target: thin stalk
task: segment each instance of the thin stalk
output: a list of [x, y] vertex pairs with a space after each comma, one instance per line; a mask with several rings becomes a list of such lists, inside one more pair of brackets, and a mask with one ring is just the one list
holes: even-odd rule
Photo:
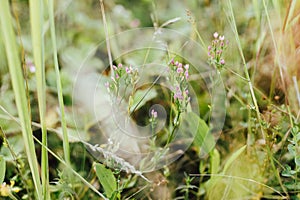
[[107, 50], [109, 61], [110, 69], [112, 78], [113, 76], [114, 78], [114, 74], [113, 65], [111, 51], [109, 36], [109, 34], [108, 30], [106, 17], [105, 12], [103, 0], [99, 0], [100, 4], [101, 12], [103, 20], [104, 28], [106, 39], [106, 44]]
[[[258, 105], [255, 95], [253, 87], [248, 70], [245, 58], [243, 52], [241, 44], [237, 30], [235, 19], [231, 2], [231, 0], [226, 1], [228, 2], [230, 15], [231, 20], [229, 19], [230, 24], [235, 36], [235, 37], [242, 60], [244, 69], [244, 71], [249, 88], [251, 96], [255, 109], [258, 120], [260, 124], [262, 122]], [[261, 124], [260, 125], [263, 139], [265, 140], [266, 138], [264, 131], [261, 125]]]
[[63, 94], [61, 80], [57, 55], [56, 36], [55, 31], [54, 12], [53, 3], [54, 5], [53, 0], [49, 0], [48, 3], [48, 7], [50, 26], [51, 36], [53, 52], [54, 68], [55, 66], [56, 78], [57, 90], [61, 116], [60, 115], [63, 137], [63, 143], [64, 157], [66, 161], [66, 163], [70, 165], [70, 153], [69, 140], [67, 130], [67, 126], [65, 118], [65, 112], [64, 107]]
[[[289, 111], [289, 115], [290, 123], [291, 127], [293, 127], [293, 123], [292, 114], [290, 110], [290, 108], [287, 96], [287, 90], [286, 85], [283, 74], [283, 70], [279, 59], [278, 49], [275, 38], [272, 27], [268, 11], [267, 6], [265, 0], [263, 0], [263, 4], [267, 19], [268, 25], [270, 30], [271, 36], [275, 51], [275, 60], [278, 65], [279, 71], [280, 76], [284, 92], [286, 96], [285, 99], [285, 103], [287, 107], [288, 113]], [[279, 10], [277, 2], [275, 5]]]
[[[49, 153], [51, 154], [66, 167], [76, 176], [87, 186], [97, 194], [104, 199], [106, 199], [102, 193], [101, 193], [91, 184], [78, 173], [73, 169], [62, 159], [50, 149], [48, 147], [44, 146]], [[20, 126], [22, 126], [21, 121], [21, 119], [15, 117], [4, 108], [0, 105], [0, 109], [4, 111], [8, 116], [9, 117], [5, 119], [16, 121]], [[58, 134], [60, 134], [61, 133], [57, 130], [52, 128], [47, 128], [48, 131]], [[41, 126], [39, 123], [33, 122], [32, 121], [32, 125], [40, 128]], [[43, 146], [42, 142], [40, 142], [37, 138], [33, 136], [32, 138], [38, 142], [41, 146]], [[0, 10], [1, 12], [1, 7]], [[1, 14], [0, 16], [1, 18]], [[1, 131], [1, 127], [0, 129]]]
[[42, 190], [40, 178], [38, 169], [39, 169], [36, 155], [31, 125], [31, 119], [29, 114], [28, 103], [28, 99], [26, 98], [24, 80], [16, 42], [16, 37], [14, 33], [10, 11], [8, 0], [1, 1], [0, 12], [0, 17], [3, 37], [3, 41], [5, 46], [6, 54], [14, 92], [19, 117], [21, 126], [22, 134], [28, 161], [30, 168], [35, 188], [35, 192], [37, 199], [42, 199]]
[[[60, 162], [72, 173], [79, 178], [82, 182], [84, 184], [90, 188], [90, 189], [102, 198], [106, 200], [109, 200], [101, 193], [90, 183], [76, 171], [62, 159], [50, 149], [48, 147], [44, 146], [45, 149], [54, 157]], [[42, 142], [41, 142], [36, 138], [34, 137], [35, 140], [42, 146], [43, 146]]]
[[45, 75], [44, 54], [43, 21], [43, 1], [37, 0], [29, 0], [30, 10], [30, 16], [31, 32], [33, 51], [35, 67], [36, 67], [36, 79], [37, 89], [38, 103], [40, 119], [42, 135], [42, 142], [43, 144], [41, 156], [41, 174], [44, 198], [45, 199], [49, 199], [50, 195], [49, 188], [48, 160], [48, 154], [46, 148], [43, 147], [47, 145], [47, 139], [46, 118], [45, 120], [46, 112], [46, 92]]
[[293, 76], [292, 79], [293, 79], [294, 87], [296, 94], [298, 102], [299, 108], [300, 106], [300, 95], [299, 88], [297, 83], [297, 79], [296, 76]]
[[[241, 55], [244, 67], [244, 71], [246, 78], [248, 81], [250, 92], [254, 105], [256, 111], [257, 119], [260, 125], [261, 132], [264, 140], [266, 140], [265, 132], [262, 126], [262, 122], [263, 122], [261, 118], [260, 113], [254, 91], [254, 88], [251, 81], [247, 67], [241, 44], [237, 30], [236, 24], [232, 7], [231, 0], [228, 0], [228, 5], [230, 12], [231, 22], [229, 18], [229, 21], [231, 26], [233, 31], [234, 31], [235, 36], [238, 46], [240, 54]], [[280, 185], [285, 193], [287, 194], [285, 187], [283, 185], [279, 174], [274, 163], [273, 156], [269, 145], [267, 145], [266, 149], [268, 157], [270, 158], [270, 162], [271, 166]], [[270, 21], [268, 15], [267, 10], [266, 10], [267, 17], [268, 19], [269, 25], [270, 27]], [[276, 51], [276, 56], [277, 54], [277, 50], [275, 41], [274, 39], [274, 43]], [[266, 8], [265, 1], [263, 0], [265, 9], [266, 9]], [[274, 36], [272, 30], [271, 29], [272, 35], [272, 39]]]

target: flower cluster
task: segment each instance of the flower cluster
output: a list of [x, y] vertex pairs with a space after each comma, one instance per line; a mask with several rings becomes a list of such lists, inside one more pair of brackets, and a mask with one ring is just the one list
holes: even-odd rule
[[172, 59], [170, 63], [172, 71], [171, 80], [173, 87], [173, 98], [175, 103], [179, 108], [180, 112], [185, 111], [186, 107], [190, 100], [188, 88], [189, 68], [189, 64], [184, 65], [181, 63]]
[[157, 110], [156, 112], [154, 109], [152, 109], [150, 115], [150, 120], [149, 120], [152, 124], [153, 128], [154, 128], [156, 124], [156, 120], [158, 116]]
[[104, 84], [108, 91], [110, 92], [111, 90], [112, 89], [116, 91], [118, 91], [120, 84], [121, 81], [125, 81], [124, 85], [127, 86], [131, 84], [131, 85], [135, 85], [137, 83], [138, 79], [138, 71], [137, 69], [132, 67], [133, 66], [123, 66], [123, 64], [119, 63], [117, 66], [113, 65], [112, 68], [113, 68], [113, 72], [111, 77], [111, 81]]
[[208, 63], [214, 66], [218, 69], [222, 69], [225, 64], [225, 60], [223, 57], [223, 53], [226, 48], [228, 44], [228, 40], [225, 41], [225, 37], [220, 35], [216, 32], [213, 35], [214, 39], [212, 41], [211, 45], [208, 46]]

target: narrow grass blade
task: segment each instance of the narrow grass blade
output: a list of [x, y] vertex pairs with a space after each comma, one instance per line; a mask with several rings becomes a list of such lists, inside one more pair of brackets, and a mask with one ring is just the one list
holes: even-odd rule
[[[42, 29], [43, 23], [43, 1], [37, 0], [29, 0], [30, 8], [30, 17], [31, 31], [33, 51], [35, 67], [36, 67], [36, 80], [38, 100], [39, 113], [40, 117], [42, 136], [42, 143], [47, 147], [47, 134], [45, 117], [46, 113], [46, 90], [45, 77], [44, 54], [43, 33]], [[46, 149], [42, 147], [41, 170], [41, 175], [44, 195], [44, 199], [47, 199], [47, 197], [50, 197], [49, 191], [48, 164], [48, 157]]]
[[3, 156], [1, 154], [0, 156], [0, 186], [3, 182], [5, 177], [6, 167], [6, 162]]
[[55, 31], [54, 12], [53, 4], [53, 0], [49, 0], [48, 3], [48, 8], [50, 24], [51, 37], [52, 43], [53, 53], [53, 57], [56, 75], [56, 79], [58, 96], [59, 104], [60, 108], [62, 129], [63, 137], [63, 142], [64, 156], [66, 161], [70, 166], [70, 152], [68, 135], [67, 131], [67, 127], [65, 118], [65, 114], [63, 96], [62, 86], [61, 81], [59, 68], [57, 54], [56, 38]]
[[25, 90], [24, 80], [16, 42], [16, 37], [14, 33], [10, 11], [8, 0], [3, 0], [1, 3], [0, 9], [1, 31], [2, 29], [3, 39], [4, 43], [11, 77], [18, 113], [20, 120], [24, 142], [28, 161], [32, 175], [35, 187], [37, 199], [42, 199], [42, 191], [41, 184], [39, 176], [37, 159], [34, 144], [31, 126], [31, 119], [29, 113], [28, 107], [27, 105], [28, 101], [26, 97]]

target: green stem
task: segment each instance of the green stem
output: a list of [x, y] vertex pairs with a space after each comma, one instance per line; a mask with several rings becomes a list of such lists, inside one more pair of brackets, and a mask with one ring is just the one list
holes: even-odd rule
[[[47, 139], [46, 118], [45, 120], [46, 112], [46, 90], [45, 75], [44, 54], [43, 21], [43, 1], [37, 0], [29, 0], [30, 10], [30, 15], [31, 31], [33, 51], [35, 67], [36, 67], [36, 78], [38, 101], [39, 113], [40, 117], [42, 136], [42, 140], [43, 146], [47, 146]], [[50, 198], [49, 188], [48, 161], [48, 154], [46, 149], [42, 146], [41, 163], [41, 174], [44, 197], [45, 200]]]
[[14, 33], [10, 11], [8, 0], [3, 0], [5, 1], [1, 1], [0, 12], [0, 17], [3, 37], [3, 41], [5, 45], [6, 54], [14, 92], [18, 113], [20, 119], [22, 134], [23, 138], [28, 161], [32, 175], [33, 180], [35, 188], [35, 192], [37, 199], [42, 199], [42, 190], [40, 178], [38, 169], [39, 169], [36, 155], [34, 143], [31, 126], [31, 119], [29, 114], [28, 103], [28, 99], [26, 98], [24, 80], [16, 42], [16, 38]]
[[259, 121], [262, 135], [262, 136], [265, 141], [266, 137], [264, 131], [261, 125], [262, 120], [261, 118], [259, 109], [257, 101], [255, 95], [253, 87], [248, 70], [245, 58], [243, 52], [241, 44], [237, 30], [235, 19], [231, 2], [231, 0], [228, 0], [229, 9], [231, 20], [232, 20], [231, 25], [232, 28], [237, 42], [239, 52], [241, 56], [243, 64], [245, 76], [246, 76], [246, 80], [248, 84], [251, 96], [255, 109], [258, 121]]
[[54, 66], [55, 66], [56, 77], [57, 91], [60, 109], [61, 116], [61, 122], [63, 138], [63, 143], [64, 157], [66, 161], [66, 163], [70, 165], [71, 164], [70, 159], [70, 153], [69, 140], [67, 130], [67, 126], [65, 118], [65, 113], [63, 95], [61, 80], [57, 55], [56, 37], [55, 30], [54, 15], [53, 0], [49, 0], [48, 3], [48, 9], [50, 21], [50, 26], [51, 36], [53, 51]]
[[175, 131], [179, 125], [179, 121], [181, 113], [182, 112], [179, 112], [176, 117], [175, 123], [171, 132], [170, 136], [168, 138], [166, 145], [168, 145], [171, 141], [172, 143], [173, 138], [174, 140], [174, 135]]

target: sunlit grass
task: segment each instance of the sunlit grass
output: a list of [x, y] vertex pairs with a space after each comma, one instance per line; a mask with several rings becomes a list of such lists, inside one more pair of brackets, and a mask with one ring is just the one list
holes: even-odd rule
[[[297, 35], [299, 15], [299, 2], [295, 0], [288, 2], [272, 0], [232, 1], [180, 1], [164, 2], [136, 1], [132, 4], [125, 1], [108, 2], [104, 0], [66, 3], [65, 12], [60, 11], [61, 2], [52, 0], [44, 1], [30, 0], [29, 5], [16, 1], [15, 5], [27, 5], [30, 13], [29, 23], [22, 19], [18, 31], [19, 41], [14, 32], [15, 23], [10, 15], [9, 1], [5, 0], [0, 7], [1, 39], [4, 44], [9, 68], [8, 79], [5, 70], [1, 69], [0, 86], [0, 94], [10, 90], [10, 83], [4, 82], [11, 79], [17, 110], [12, 115], [13, 107], [0, 97], [0, 123], [6, 121], [5, 127], [0, 130], [0, 152], [8, 148], [15, 159], [13, 163], [6, 161], [7, 166], [14, 166], [0, 170], [0, 178], [6, 170], [4, 181], [9, 186], [9, 182], [12, 178], [22, 190], [10, 197], [26, 198], [37, 199], [71, 198], [78, 199], [156, 199], [166, 197], [170, 199], [229, 199], [233, 198], [254, 199], [290, 199], [299, 197], [299, 159], [296, 150], [299, 146], [297, 142], [300, 105], [298, 60], [299, 48]], [[147, 53], [132, 52], [124, 54], [135, 54], [132, 59], [129, 55], [114, 58], [115, 55], [121, 55], [122, 45], [134, 46], [132, 40], [139, 40], [141, 36], [112, 39], [113, 34], [135, 27], [143, 27], [150, 24], [143, 24], [144, 18], [152, 19], [155, 34], [165, 34], [158, 32], [160, 27], [184, 32], [189, 39], [197, 41], [202, 51], [190, 53], [196, 57], [194, 65], [202, 64], [210, 66], [213, 73], [218, 73], [226, 89], [227, 96], [223, 98], [226, 111], [225, 124], [217, 144], [209, 149], [205, 149], [206, 143], [197, 137], [189, 148], [173, 163], [151, 173], [143, 173], [143, 167], [151, 164], [141, 162], [134, 165], [118, 155], [118, 145], [111, 140], [109, 130], [102, 132], [103, 121], [96, 122], [84, 105], [74, 100], [68, 90], [73, 85], [73, 72], [77, 72], [77, 62], [84, 57], [82, 52], [101, 40], [104, 44], [93, 53], [93, 62], [87, 64], [87, 69], [84, 73], [92, 71], [93, 75], [109, 80], [107, 84], [113, 85], [117, 94], [123, 95], [120, 102], [129, 104], [128, 111], [133, 121], [142, 121], [151, 124], [151, 134], [155, 135], [155, 111], [151, 112], [150, 122], [148, 112], [140, 103], [148, 95], [147, 91], [140, 102], [130, 102], [140, 89], [135, 84], [132, 91], [122, 94], [118, 84], [114, 85], [117, 71], [113, 65], [118, 65], [122, 60], [123, 66], [141, 62], [144, 67], [151, 58], [153, 49], [147, 46], [142, 50]], [[192, 85], [197, 94], [195, 100], [199, 101], [200, 116], [185, 119], [184, 124], [196, 124], [192, 127], [200, 137], [208, 133], [211, 109], [217, 106], [207, 100], [213, 96], [214, 88], [210, 88], [211, 94], [205, 90], [205, 84], [202, 79], [208, 78], [214, 87], [217, 80], [212, 77], [203, 77], [192, 70], [191, 78], [187, 83]], [[167, 148], [176, 148], [181, 145], [181, 139], [172, 147], [173, 134], [167, 134], [177, 128], [183, 115], [176, 114], [175, 95], [172, 93], [164, 96], [159, 94], [159, 103], [169, 101], [167, 126], [152, 139], [151, 150], [161, 150], [165, 141]], [[208, 46], [214, 32], [220, 32], [230, 42], [224, 54], [226, 62], [223, 67], [217, 67], [211, 62], [205, 63], [209, 55]], [[3, 130], [12, 124], [19, 124], [22, 128], [22, 137], [24, 141], [27, 161], [22, 164], [23, 155], [14, 153], [14, 144], [7, 143], [1, 146], [1, 132], [5, 141], [13, 140], [20, 131], [14, 129], [8, 135]], [[179, 46], [184, 51], [188, 44], [165, 35], [165, 58], [158, 60], [156, 64], [168, 65], [172, 55], [172, 47]], [[92, 144], [73, 135], [76, 131], [87, 139], [104, 136], [108, 143]], [[21, 65], [23, 60], [25, 69], [32, 56], [36, 71], [32, 73], [23, 73]], [[29, 184], [25, 186], [20, 177], [27, 176], [29, 170], [24, 169], [28, 162], [34, 186]], [[72, 120], [73, 109], [80, 110], [79, 128]], [[153, 75], [150, 89], [156, 89], [159, 77]], [[38, 122], [32, 122], [30, 108], [34, 114], [39, 113]], [[24, 50], [20, 58], [16, 40]], [[33, 137], [33, 130], [41, 130], [41, 136]], [[185, 63], [185, 56], [176, 55], [179, 62]], [[124, 67], [118, 75], [129, 76]], [[106, 98], [105, 94], [95, 90], [101, 98]], [[93, 104], [95, 110], [106, 110], [106, 106], [96, 108]], [[206, 156], [199, 156], [202, 151], [208, 151]], [[102, 66], [106, 61], [107, 69], [103, 72]], [[159, 162], [159, 158], [153, 156], [152, 161]], [[142, 152], [149, 147], [141, 145]], [[109, 147], [113, 148], [113, 152], [105, 150]], [[31, 24], [31, 33], [26, 29]], [[0, 199], [3, 190], [0, 184]], [[132, 113], [138, 113], [136, 120]], [[21, 15], [20, 7], [16, 11]], [[158, 63], [165, 59], [167, 63]], [[37, 164], [41, 158], [41, 167]], [[42, 153], [36, 152], [41, 147]], [[47, 119], [51, 122], [48, 128]], [[88, 152], [96, 152], [91, 156]], [[135, 105], [132, 110], [129, 105]]]
[[[38, 199], [42, 199], [42, 191], [39, 173], [38, 171], [39, 169], [36, 156], [33, 138], [31, 126], [31, 118], [30, 113], [28, 107], [28, 101], [25, 92], [25, 88], [23, 74], [17, 47], [16, 42], [16, 37], [13, 30], [12, 19], [8, 2], [3, 0], [0, 9], [0, 16], [2, 28], [2, 32], [4, 40], [7, 58], [8, 58], [9, 68], [12, 80], [12, 83], [15, 96], [15, 100], [17, 105], [18, 113], [20, 120], [24, 142], [25, 145], [27, 158], [29, 163], [35, 187], [35, 192]], [[47, 160], [44, 161], [47, 162]]]

